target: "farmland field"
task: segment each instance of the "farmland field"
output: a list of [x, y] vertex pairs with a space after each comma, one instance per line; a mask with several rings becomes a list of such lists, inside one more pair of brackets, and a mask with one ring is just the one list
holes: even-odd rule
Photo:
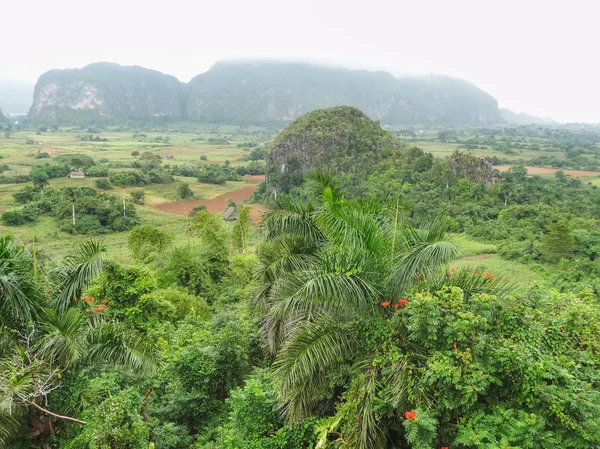
[[[162, 166], [168, 171], [179, 165], [209, 165], [230, 163], [232, 167], [242, 166], [249, 163], [239, 159], [255, 147], [263, 146], [271, 137], [274, 131], [261, 128], [194, 124], [156, 130], [138, 130], [124, 131], [120, 129], [79, 130], [62, 128], [40, 133], [36, 128], [14, 131], [9, 138], [0, 136], [0, 163], [6, 165], [2, 176], [9, 177], [26, 175], [35, 167], [43, 167], [54, 163], [57, 156], [79, 154], [91, 157], [96, 163], [108, 166], [111, 173], [136, 171], [128, 167], [137, 160], [136, 150], [140, 154], [146, 152], [159, 155], [163, 161]], [[200, 183], [195, 177], [173, 176], [175, 182], [140, 186], [115, 187], [107, 192], [130, 200], [131, 192], [144, 191], [144, 204], [135, 206], [140, 223], [151, 223], [171, 229], [178, 239], [186, 239], [185, 231], [188, 221], [180, 215], [188, 215], [194, 205], [206, 204], [211, 212], [220, 213], [226, 208], [225, 200], [230, 198], [237, 202], [247, 201], [258, 184], [264, 179], [263, 175], [244, 176], [238, 181], [227, 181], [221, 184]], [[74, 236], [58, 229], [56, 222], [53, 218], [44, 216], [31, 223], [15, 226], [0, 224], [0, 233], [12, 233], [24, 243], [35, 241], [39, 244], [42, 256], [55, 260], [67, 254]], [[126, 261], [130, 258], [127, 248], [127, 232], [114, 232], [101, 236], [116, 259]], [[96, 188], [96, 181], [101, 178], [87, 176], [82, 179], [73, 179], [66, 177], [48, 179], [48, 188], [79, 187]], [[0, 213], [17, 206], [12, 194], [31, 183], [0, 184]], [[182, 202], [178, 194], [178, 188], [185, 182], [194, 196]], [[254, 221], [259, 221], [263, 207], [254, 206], [251, 215]], [[81, 140], [91, 138], [98, 141]]]

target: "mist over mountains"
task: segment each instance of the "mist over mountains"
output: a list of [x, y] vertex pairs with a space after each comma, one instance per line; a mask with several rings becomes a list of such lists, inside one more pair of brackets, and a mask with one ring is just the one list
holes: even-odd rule
[[361, 108], [369, 117], [387, 125], [433, 124], [446, 125], [547, 124], [556, 122], [499, 108], [496, 99], [467, 81], [444, 76], [396, 77], [385, 71], [355, 70], [297, 62], [257, 61], [230, 61], [217, 63], [206, 72], [196, 76], [187, 84], [170, 75], [137, 66], [125, 66], [103, 62], [91, 64], [81, 69], [51, 70], [41, 75], [32, 94], [25, 84], [17, 89], [0, 83], [0, 105], [7, 113], [23, 113], [28, 110], [28, 119], [49, 124], [81, 124], [93, 122], [114, 123], [125, 120], [184, 120], [222, 124], [249, 125], [282, 125], [312, 110], [344, 105]]

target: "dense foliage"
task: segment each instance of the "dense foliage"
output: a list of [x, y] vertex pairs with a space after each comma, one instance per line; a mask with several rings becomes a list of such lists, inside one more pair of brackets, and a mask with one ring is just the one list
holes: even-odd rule
[[4, 224], [15, 226], [34, 221], [39, 217], [47, 215], [55, 218], [61, 230], [75, 234], [101, 234], [113, 231], [123, 231], [129, 229], [137, 223], [136, 210], [129, 200], [125, 202], [117, 196], [108, 194], [99, 193], [93, 188], [66, 187], [59, 189], [53, 189], [49, 188], [41, 191], [31, 187], [25, 187], [16, 192], [13, 196], [17, 202], [24, 205], [5, 211], [1, 217]]

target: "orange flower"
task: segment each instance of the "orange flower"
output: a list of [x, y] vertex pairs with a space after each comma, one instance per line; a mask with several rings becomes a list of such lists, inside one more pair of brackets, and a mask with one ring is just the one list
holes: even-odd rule
[[401, 305], [406, 306], [410, 303], [408, 301], [404, 299], [401, 299], [397, 302]]
[[439, 449], [450, 449], [448, 447], [444, 446], [443, 446]]
[[97, 309], [96, 307], [96, 312], [100, 313], [101, 312], [103, 311], [103, 308], [99, 307]]
[[103, 301], [102, 299], [102, 304], [106, 305], [108, 302], [108, 300], [104, 299]]
[[74, 300], [76, 303], [78, 300], [78, 299], [75, 295]]
[[454, 342], [453, 345], [453, 346], [456, 350], [457, 347], [457, 344], [458, 343]]
[[493, 280], [495, 279], [493, 275], [489, 272], [486, 272], [483, 276], [489, 280]]
[[476, 272], [474, 272], [478, 275], [481, 275], [481, 271], [480, 270], [476, 270]]
[[394, 304], [394, 308], [396, 309], [399, 308], [400, 304], [399, 303], [395, 303], [397, 304]]
[[424, 277], [422, 275], [418, 275], [417, 278], [418, 281], [423, 281]]
[[406, 411], [404, 414], [404, 415], [407, 420], [411, 420], [416, 418], [417, 416], [417, 412], [413, 410], [414, 411]]
[[391, 304], [389, 301], [385, 301], [380, 303], [382, 307], [386, 308], [387, 307]]

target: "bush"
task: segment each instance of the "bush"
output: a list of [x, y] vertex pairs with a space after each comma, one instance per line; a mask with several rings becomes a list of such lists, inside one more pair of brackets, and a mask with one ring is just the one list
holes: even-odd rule
[[135, 191], [131, 192], [132, 201], [136, 204], [141, 205], [145, 204], [144, 203], [145, 192], [143, 191]]
[[103, 190], [109, 190], [114, 188], [114, 187], [111, 182], [107, 179], [99, 179], [95, 181], [95, 183], [97, 188]]
[[194, 196], [194, 194], [187, 183], [183, 183], [178, 187], [177, 192], [180, 199], [186, 199]]
[[36, 155], [36, 157], [37, 159], [50, 158], [50, 157], [49, 153], [45, 152], [38, 152]]
[[9, 209], [2, 214], [1, 219], [4, 224], [12, 226], [16, 226], [26, 224], [24, 223], [35, 221], [36, 217], [35, 209], [28, 208], [24, 207]]

